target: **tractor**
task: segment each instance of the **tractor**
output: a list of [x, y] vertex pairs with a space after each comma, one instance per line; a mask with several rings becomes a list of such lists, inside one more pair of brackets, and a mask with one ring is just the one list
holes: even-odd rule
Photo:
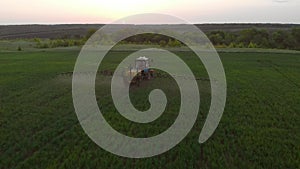
[[129, 69], [125, 71], [124, 78], [125, 83], [133, 84], [139, 86], [142, 81], [145, 80], [153, 79], [154, 77], [154, 70], [150, 68], [150, 59], [144, 56], [143, 56], [135, 59], [135, 65], [133, 68], [130, 64]]

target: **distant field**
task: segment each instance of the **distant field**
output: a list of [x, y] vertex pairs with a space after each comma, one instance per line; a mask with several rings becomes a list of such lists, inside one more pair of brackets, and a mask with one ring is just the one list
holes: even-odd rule
[[[57, 38], [68, 37], [81, 36], [85, 36], [89, 29], [98, 29], [104, 25], [102, 24], [64, 24], [60, 25], [10, 25], [4, 26], [6, 25], [0, 25], [0, 39], [8, 39], [41, 38]], [[236, 32], [245, 29], [253, 28], [264, 29], [272, 31], [281, 30], [289, 30], [295, 27], [299, 27], [299, 24], [196, 24], [196, 26], [200, 28], [203, 32], [207, 32], [212, 31], [221, 30], [229, 32]]]
[[[107, 152], [100, 148], [88, 138], [79, 124], [73, 107], [71, 89], [71, 76], [63, 72], [71, 72], [80, 48], [70, 48], [39, 50], [29, 50], [30, 46], [27, 50], [18, 52], [5, 50], [0, 53], [0, 169], [15, 168], [124, 168], [299, 168], [300, 164], [300, 125], [300, 53], [292, 51], [286, 51], [226, 49], [219, 53], [224, 66], [227, 78], [228, 90], [227, 104], [221, 121], [213, 136], [203, 145], [198, 144], [198, 139], [210, 102], [210, 85], [208, 80], [198, 80], [201, 97], [201, 106], [197, 121], [191, 132], [181, 143], [171, 150], [159, 156], [143, 159], [130, 159], [118, 157]], [[147, 92], [156, 87], [162, 87], [168, 96], [169, 104], [163, 116], [157, 120], [147, 125], [139, 125], [126, 120], [118, 114], [113, 105], [109, 93], [110, 76], [98, 75], [96, 82], [96, 92], [99, 106], [110, 124], [121, 132], [131, 136], [150, 136], [162, 132], [172, 124], [178, 113], [179, 94], [178, 89], [173, 80], [168, 78], [160, 78], [143, 83], [141, 87], [131, 88], [131, 100], [137, 108], [143, 110], [150, 106], [147, 100]], [[190, 51], [175, 51], [191, 68], [196, 76], [207, 78], [207, 73], [199, 60]], [[120, 50], [111, 52], [104, 61], [110, 65], [102, 69], [113, 69], [118, 61], [129, 54], [129, 51]]]

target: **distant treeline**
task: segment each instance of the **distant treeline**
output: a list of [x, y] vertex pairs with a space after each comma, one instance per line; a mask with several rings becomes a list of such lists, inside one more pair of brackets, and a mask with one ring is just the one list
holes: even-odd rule
[[89, 38], [96, 32], [96, 29], [93, 28], [89, 30], [88, 31], [84, 37], [78, 35], [73, 38], [67, 37], [69, 36], [64, 36], [58, 39], [51, 39], [47, 40], [38, 38], [35, 38], [34, 40], [36, 43], [36, 47], [39, 48], [48, 48], [65, 47], [76, 46], [80, 46], [84, 45]]
[[[250, 29], [246, 29], [236, 32], [214, 31], [207, 32], [206, 34], [214, 46], [218, 47], [229, 48], [266, 48], [289, 49], [300, 50], [300, 28], [296, 28], [281, 30], [272, 31], [263, 29], [252, 28]], [[156, 34], [139, 34], [128, 38], [121, 41], [120, 43], [127, 44], [148, 44], [159, 45], [162, 47], [179, 47], [184, 45], [183, 43], [173, 38], [164, 35]], [[75, 46], [79, 46], [83, 45], [90, 36], [95, 33], [96, 29], [90, 29], [84, 37], [78, 37], [71, 39], [66, 38], [47, 40], [49, 41], [43, 41], [36, 39], [38, 49], [39, 48], [49, 48], [60, 47]]]
[[39, 48], [49, 48], [64, 47], [77, 46], [81, 46], [85, 44], [86, 40], [84, 39], [54, 39], [46, 40], [42, 39], [36, 38], [35, 37], [34, 42], [36, 42], [36, 47]]
[[[212, 31], [206, 34], [214, 46], [218, 47], [241, 48], [268, 48], [287, 49], [291, 49], [300, 50], [300, 28], [294, 28], [291, 30], [279, 30], [272, 32], [262, 29], [250, 28], [252, 29], [247, 29], [237, 32]], [[166, 46], [174, 47], [175, 46], [179, 46], [184, 45], [180, 41], [163, 35], [155, 34], [139, 34], [141, 35], [136, 35], [123, 40], [123, 43], [146, 44], [157, 44], [163, 47]]]
[[257, 29], [254, 28], [250, 29], [246, 29], [235, 33], [219, 31], [213, 31], [207, 34], [208, 37], [214, 45], [221, 46], [230, 47], [230, 48], [234, 47], [241, 48], [267, 48], [288, 49], [292, 49], [299, 50], [300, 40], [300, 28], [294, 28], [291, 30], [279, 30], [272, 32], [268, 31], [264, 29]]

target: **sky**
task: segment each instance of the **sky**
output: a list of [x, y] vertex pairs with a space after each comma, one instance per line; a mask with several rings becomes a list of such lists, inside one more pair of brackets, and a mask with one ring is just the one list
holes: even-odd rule
[[107, 24], [126, 16], [143, 13], [159, 13], [171, 15], [178, 17], [192, 23], [295, 23], [300, 24], [300, 0], [0, 0], [0, 25], [17, 24], [61, 24], [84, 23], [102, 23]]

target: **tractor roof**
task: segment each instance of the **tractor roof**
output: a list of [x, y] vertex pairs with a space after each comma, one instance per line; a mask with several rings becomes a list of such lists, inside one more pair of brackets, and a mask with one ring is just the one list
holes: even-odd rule
[[150, 59], [144, 56], [142, 56], [138, 58], [135, 60], [142, 61], [146, 61]]

